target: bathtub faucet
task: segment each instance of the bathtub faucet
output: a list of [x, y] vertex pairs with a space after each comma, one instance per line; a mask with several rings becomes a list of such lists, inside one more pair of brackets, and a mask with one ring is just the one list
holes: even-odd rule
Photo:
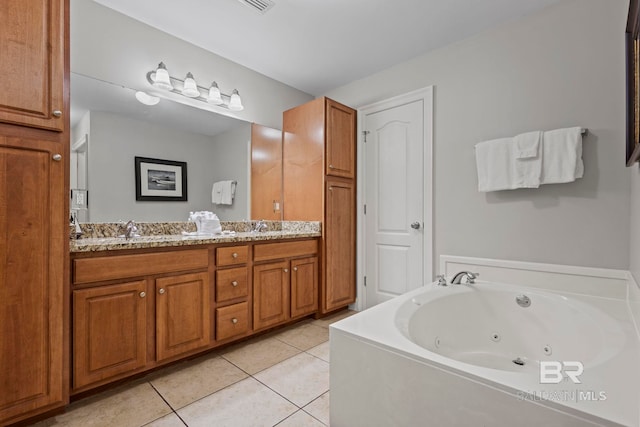
[[452, 278], [451, 283], [452, 284], [462, 284], [462, 280], [465, 276], [467, 279], [466, 283], [470, 284], [474, 284], [475, 283], [475, 279], [479, 276], [479, 273], [474, 273], [466, 271], [463, 271], [458, 273]]

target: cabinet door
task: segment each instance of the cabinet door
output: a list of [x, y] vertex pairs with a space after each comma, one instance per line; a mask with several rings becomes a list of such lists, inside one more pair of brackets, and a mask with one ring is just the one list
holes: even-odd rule
[[63, 105], [64, 59], [65, 0], [3, 0], [0, 10], [0, 77], [0, 121], [53, 130], [63, 130], [65, 109]]
[[330, 99], [326, 99], [326, 156], [325, 173], [330, 176], [342, 177], [351, 179], [355, 178], [356, 132], [356, 111]]
[[173, 357], [209, 345], [211, 333], [210, 295], [210, 286], [207, 272], [203, 272], [156, 279], [156, 356], [158, 361]]
[[253, 303], [254, 314], [253, 315], [253, 322], [254, 330], [262, 329], [271, 326], [284, 322], [289, 319], [289, 308], [290, 304], [289, 289], [289, 279], [288, 262], [283, 261], [253, 267], [253, 288], [254, 292]]
[[64, 281], [68, 236], [68, 220], [65, 216], [65, 203], [67, 199], [64, 188], [65, 161], [52, 161], [59, 143], [23, 138], [12, 138], [0, 135], [0, 426], [6, 420], [13, 419], [41, 408], [65, 404], [65, 383], [63, 378], [65, 307]]
[[308, 257], [310, 258], [297, 259], [291, 261], [291, 317], [293, 318], [307, 314], [314, 313], [318, 307], [318, 257]]
[[251, 129], [251, 219], [282, 220], [282, 213], [280, 207], [282, 203], [282, 131], [260, 125], [253, 123]]
[[73, 349], [73, 387], [77, 389], [87, 385], [144, 367], [146, 363], [146, 310], [147, 304], [145, 280], [113, 285], [101, 286], [73, 291], [74, 336]]
[[327, 312], [354, 302], [356, 289], [355, 280], [355, 234], [356, 229], [355, 208], [355, 193], [353, 183], [334, 180], [327, 180], [326, 203], [327, 209], [325, 227], [325, 280], [324, 299], [322, 303], [323, 312]]

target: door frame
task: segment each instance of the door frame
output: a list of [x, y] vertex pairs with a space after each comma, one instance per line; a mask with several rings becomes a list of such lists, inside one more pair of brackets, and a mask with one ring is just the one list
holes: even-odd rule
[[424, 196], [423, 209], [424, 214], [423, 227], [423, 270], [422, 287], [426, 283], [431, 282], [434, 276], [433, 243], [433, 139], [433, 86], [428, 86], [423, 88], [366, 105], [358, 108], [357, 169], [358, 173], [357, 180], [357, 263], [356, 267], [357, 275], [357, 297], [353, 307], [359, 311], [365, 309], [366, 292], [364, 281], [366, 270], [365, 252], [366, 248], [365, 221], [364, 209], [367, 173], [366, 168], [366, 146], [363, 135], [364, 116], [370, 114], [421, 100], [424, 107], [423, 125], [424, 162], [423, 179]]

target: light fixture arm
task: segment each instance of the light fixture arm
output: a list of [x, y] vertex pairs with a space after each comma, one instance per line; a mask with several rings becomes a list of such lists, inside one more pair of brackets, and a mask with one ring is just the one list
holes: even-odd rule
[[[164, 89], [170, 92], [183, 96], [186, 96], [182, 93], [182, 89], [184, 86], [184, 80], [168, 75], [173, 87], [172, 89]], [[208, 93], [209, 89], [196, 84], [197, 89], [200, 93], [200, 95], [196, 97], [188, 97], [191, 99], [197, 100], [205, 103], [211, 105], [204, 94]], [[233, 94], [227, 94], [220, 92], [223, 102], [222, 104], [213, 105], [222, 108], [233, 110], [229, 106]], [[154, 86], [156, 70], [148, 71], [145, 77], [150, 85]], [[237, 89], [233, 91], [237, 94]]]

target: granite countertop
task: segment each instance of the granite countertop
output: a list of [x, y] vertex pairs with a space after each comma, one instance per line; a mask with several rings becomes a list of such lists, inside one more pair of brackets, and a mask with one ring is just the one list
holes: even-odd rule
[[[200, 245], [227, 243], [262, 241], [303, 238], [321, 237], [320, 222], [271, 222], [267, 231], [257, 232], [235, 231], [231, 234], [205, 235], [192, 235], [193, 231], [187, 231], [191, 235], [175, 234], [163, 234], [143, 235], [129, 239], [121, 237], [110, 236], [105, 230], [112, 228], [112, 224], [99, 224], [83, 225], [83, 229], [92, 230], [85, 235], [90, 236], [70, 241], [70, 253], [120, 250]], [[223, 223], [223, 230], [231, 230], [238, 229], [237, 223]], [[154, 225], [144, 224], [141, 229], [153, 229]], [[157, 227], [162, 230], [166, 230], [166, 227]]]

